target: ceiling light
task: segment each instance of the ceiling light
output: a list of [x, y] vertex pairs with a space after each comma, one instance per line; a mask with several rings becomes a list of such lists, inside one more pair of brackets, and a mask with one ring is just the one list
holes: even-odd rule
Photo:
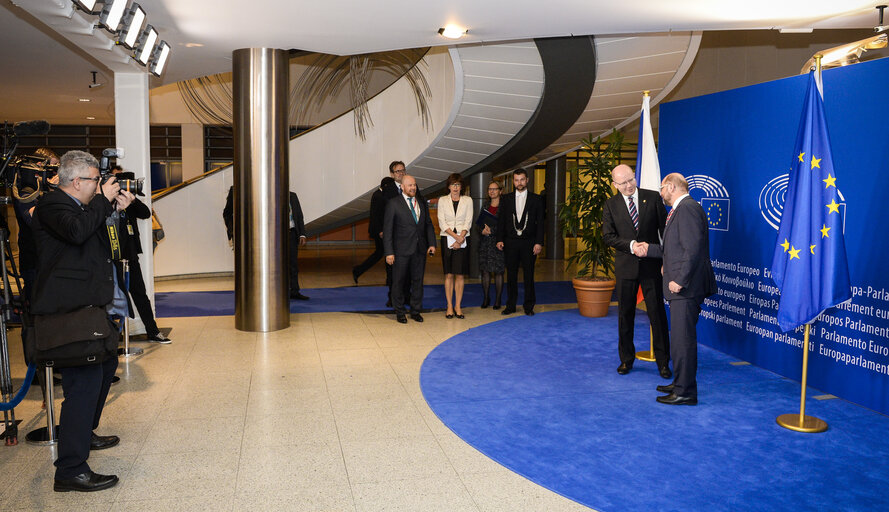
[[137, 61], [143, 65], [147, 65], [152, 53], [153, 48], [158, 37], [158, 34], [152, 25], [147, 25], [141, 36], [138, 44]]
[[92, 100], [88, 98], [79, 98], [78, 101], [81, 102], [89, 102]]
[[165, 41], [161, 41], [157, 47], [153, 55], [153, 64], [150, 68], [151, 73], [159, 77], [163, 72], [170, 52], [170, 45]]
[[99, 23], [112, 33], [117, 33], [122, 18], [126, 8], [127, 0], [107, 0], [103, 8], [99, 18]]
[[89, 120], [94, 120], [97, 118], [94, 116], [87, 116], [86, 119]]
[[201, 43], [185, 43], [184, 46], [188, 48], [198, 47], [202, 47], [205, 45]]
[[446, 38], [453, 39], [458, 39], [468, 32], [468, 30], [453, 24], [451, 24], [439, 29], [438, 33]]
[[[889, 41], [885, 32], [876, 36], [860, 40], [855, 42], [821, 51], [815, 54], [822, 56], [821, 65], [823, 70], [824, 69], [858, 63], [861, 55], [868, 50], [886, 48]], [[814, 69], [815, 69], [815, 55], [806, 62], [803, 67], [800, 74], [805, 74]]]
[[783, 28], [779, 29], [779, 33], [785, 34], [796, 33], [804, 33], [808, 34], [813, 32], [813, 27], [808, 27], [804, 28]]
[[141, 29], [147, 15], [138, 3], [133, 3], [123, 19], [123, 26], [121, 31], [122, 37], [118, 40], [120, 44], [130, 49], [134, 49], [141, 33]]
[[75, 5], [90, 14], [95, 14], [95, 9], [97, 1], [95, 0], [76, 0]]

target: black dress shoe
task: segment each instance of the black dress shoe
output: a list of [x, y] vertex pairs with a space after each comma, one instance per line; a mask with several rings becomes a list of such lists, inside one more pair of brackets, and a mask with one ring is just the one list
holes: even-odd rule
[[632, 368], [632, 364], [622, 363], [621, 363], [617, 369], [617, 373], [621, 375], [625, 375], [629, 373], [630, 372]]
[[299, 292], [295, 292], [290, 294], [290, 298], [292, 299], [301, 300], [309, 300], [309, 297], [308, 297], [304, 295]]
[[669, 395], [664, 396], [660, 396], [656, 398], [657, 402], [670, 405], [697, 405], [697, 398], [688, 396], [680, 396], [675, 394], [671, 392]]
[[483, 309], [487, 308], [490, 304], [489, 298], [487, 297], [485, 297], [480, 307]]
[[535, 314], [536, 313], [532, 310], [534, 309], [525, 309], [524, 311], [526, 316], [534, 316]]
[[89, 471], [68, 479], [55, 479], [54, 484], [54, 491], [59, 492], [75, 491], [84, 492], [90, 492], [103, 490], [115, 486], [119, 480], [116, 475], [102, 475]]
[[461, 313], [460, 314], [456, 314], [455, 312], [455, 317], [459, 319], [465, 319], [465, 315]]
[[668, 366], [664, 366], [659, 368], [659, 374], [662, 378], [667, 379], [673, 378], [672, 377], [672, 373], [669, 367]]
[[408, 323], [407, 322], [407, 319], [405, 314], [396, 314], [397, 323], [398, 322], [404, 324]]
[[90, 450], [100, 450], [110, 448], [119, 444], [120, 440], [119, 436], [99, 436], [92, 432], [90, 443]]
[[503, 315], [508, 315], [513, 313], [517, 310], [513, 307], [512, 307], [506, 306], [501, 313]]
[[492, 307], [493, 310], [499, 310], [501, 306], [502, 305], [498, 302], [495, 302]]
[[423, 322], [424, 320], [420, 313], [411, 313], [410, 315], [411, 319], [417, 322]]
[[663, 393], [672, 394], [674, 388], [674, 384], [670, 383], [672, 384], [666, 385], [658, 385], [656, 388], [657, 391]]
[[446, 315], [446, 319], [451, 319], [455, 316], [451, 313], [447, 313]]

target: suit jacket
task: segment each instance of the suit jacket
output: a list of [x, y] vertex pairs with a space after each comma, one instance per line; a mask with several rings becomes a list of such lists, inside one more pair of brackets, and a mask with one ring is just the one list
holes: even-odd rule
[[384, 255], [409, 256], [420, 250], [424, 251], [429, 247], [434, 247], [436, 243], [433, 226], [429, 216], [428, 207], [425, 201], [417, 201], [420, 212], [419, 218], [416, 223], [404, 196], [400, 194], [387, 202], [384, 218], [383, 239]]
[[[693, 299], [700, 303], [707, 297], [718, 292], [715, 277], [711, 264], [709, 250], [708, 221], [702, 207], [688, 195], [675, 208], [665, 228], [663, 246], [649, 246], [649, 256], [663, 258], [663, 281], [664, 295], [667, 300], [682, 299]], [[677, 294], [670, 291], [668, 285], [671, 280], [682, 286], [682, 290]]]
[[113, 266], [105, 219], [110, 216], [114, 209], [111, 203], [101, 194], [96, 195], [88, 204], [80, 205], [66, 193], [58, 188], [46, 193], [40, 201], [34, 213], [33, 225], [38, 255], [37, 275], [31, 305], [31, 313], [36, 314], [46, 314], [68, 312], [88, 305], [105, 306], [113, 300]]
[[228, 192], [224, 209], [222, 214], [227, 233], [228, 240], [232, 240], [233, 236], [233, 224], [234, 220], [233, 203], [233, 186], [231, 186]]
[[388, 200], [397, 195], [397, 186], [391, 181], [390, 183], [380, 188], [374, 192], [371, 198], [370, 215], [369, 217], [368, 232], [372, 237], [377, 237], [383, 230], [383, 224], [386, 207]]
[[449, 195], [439, 198], [437, 213], [441, 236], [446, 236], [446, 229], [450, 229], [458, 235], [464, 230], [469, 234], [472, 225], [473, 217], [473, 208], [472, 199], [466, 196], [461, 195], [456, 213], [453, 208], [453, 202]]
[[[289, 199], [290, 213], [293, 217], [294, 225], [291, 229], [295, 229], [298, 236], [306, 236], [306, 233], [303, 214], [297, 195], [293, 192], [289, 192]], [[288, 219], [288, 227], [289, 225], [290, 218]]]
[[[498, 228], [496, 234], [496, 241], [501, 242], [511, 239], [532, 240], [535, 244], [544, 245], [544, 207], [542, 198], [538, 195], [528, 191], [524, 212], [521, 219], [516, 219], [515, 191], [501, 196], [500, 207], [498, 211]], [[515, 225], [521, 226], [525, 225], [522, 235], [518, 235]]]
[[638, 201], [637, 205], [639, 229], [637, 233], [631, 218], [623, 195], [619, 193], [606, 201], [603, 212], [603, 239], [608, 246], [615, 248], [615, 275], [617, 279], [637, 279], [641, 275], [645, 277], [660, 276], [661, 260], [653, 258], [639, 258], [630, 252], [630, 243], [633, 239], [638, 242], [646, 242], [652, 245], [660, 245], [660, 236], [662, 236], [666, 220], [666, 211], [660, 195], [654, 191], [638, 189]]
[[[121, 237], [121, 242], [124, 258], [131, 260], [135, 258], [142, 253], [142, 249], [138, 224], [138, 219], [147, 219], [151, 218], [151, 210], [137, 198], [134, 199], [125, 211], [125, 217], [126, 223], [122, 222]], [[132, 228], [132, 236], [129, 232], [128, 225]]]

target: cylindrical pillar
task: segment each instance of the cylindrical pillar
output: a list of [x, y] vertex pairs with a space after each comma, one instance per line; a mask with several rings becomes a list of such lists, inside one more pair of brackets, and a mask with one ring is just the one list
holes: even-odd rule
[[[475, 174], [470, 177], [468, 181], [469, 190], [473, 205], [474, 218], [477, 218], [487, 197], [487, 188], [488, 184], [492, 179], [492, 173], [488, 171], [484, 171]], [[478, 262], [479, 237], [481, 234], [473, 219], [470, 237], [470, 271], [469, 275], [472, 277], [480, 277]]]
[[234, 206], [235, 274], [235, 327], [242, 331], [265, 332], [289, 327], [288, 217], [289, 179], [288, 85], [289, 67], [287, 51], [267, 48], [248, 48], [233, 51]]
[[564, 242], [558, 216], [559, 205], [565, 203], [567, 170], [565, 156], [546, 161], [545, 180], [546, 197], [544, 197], [546, 207], [545, 230], [545, 249], [546, 259], [564, 259]]

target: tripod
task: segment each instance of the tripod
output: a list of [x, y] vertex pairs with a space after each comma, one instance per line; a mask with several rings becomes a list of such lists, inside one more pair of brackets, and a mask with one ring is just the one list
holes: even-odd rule
[[[7, 326], [13, 309], [9, 278], [6, 265], [8, 254], [8, 239], [9, 231], [3, 225], [0, 229], [0, 267], [2, 274], [2, 302], [0, 306], [0, 393], [4, 402], [12, 401], [13, 395], [8, 347]], [[8, 446], [18, 444], [18, 429], [13, 408], [8, 411], [4, 411], [5, 439]], [[9, 204], [9, 197], [0, 198], [0, 204]], [[9, 261], [13, 266], [15, 272], [14, 262], [10, 256]]]

